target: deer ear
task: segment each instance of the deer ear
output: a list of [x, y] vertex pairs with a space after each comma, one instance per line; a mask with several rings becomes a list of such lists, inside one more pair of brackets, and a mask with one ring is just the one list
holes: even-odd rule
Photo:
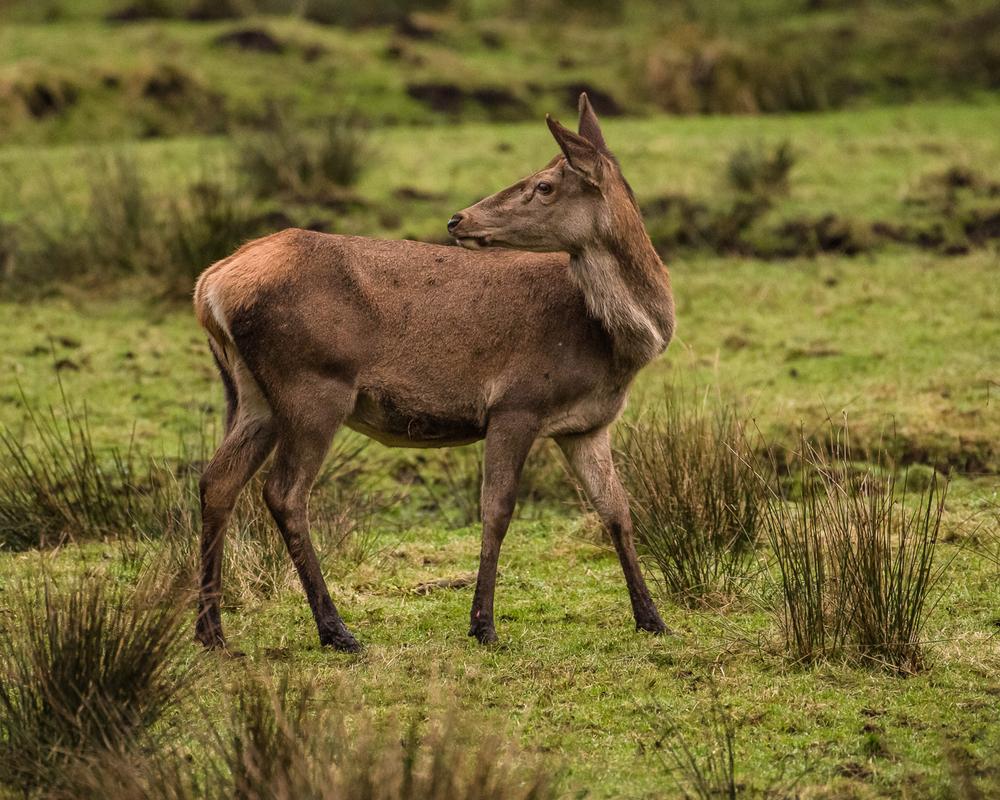
[[605, 141], [597, 117], [585, 92], [579, 96], [579, 121], [578, 125], [579, 135], [587, 140], [601, 153], [607, 156], [611, 155]]
[[601, 156], [597, 149], [590, 141], [566, 128], [557, 121], [546, 115], [546, 121], [550, 130], [560, 147], [570, 167], [588, 182], [596, 186], [600, 185], [601, 173]]

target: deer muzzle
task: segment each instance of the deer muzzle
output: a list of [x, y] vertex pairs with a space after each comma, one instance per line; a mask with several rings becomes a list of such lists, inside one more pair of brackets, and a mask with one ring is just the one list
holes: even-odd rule
[[470, 227], [470, 217], [463, 212], [459, 212], [450, 219], [447, 225], [448, 231], [452, 238], [460, 245], [468, 249], [478, 249], [489, 246], [491, 238], [487, 235], [476, 235], [474, 231], [464, 230], [462, 226], [465, 222], [465, 228]]

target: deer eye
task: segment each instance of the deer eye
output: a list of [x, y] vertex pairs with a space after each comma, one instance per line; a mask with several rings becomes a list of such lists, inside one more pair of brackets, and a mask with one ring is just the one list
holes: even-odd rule
[[536, 187], [537, 192], [542, 195], [549, 195], [553, 190], [552, 185], [546, 182], [540, 182]]

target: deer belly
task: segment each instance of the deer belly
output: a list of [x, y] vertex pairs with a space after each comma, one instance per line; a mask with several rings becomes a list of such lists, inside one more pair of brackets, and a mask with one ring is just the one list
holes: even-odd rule
[[481, 422], [474, 413], [464, 413], [460, 409], [429, 410], [412, 403], [406, 403], [391, 395], [360, 393], [352, 413], [345, 419], [345, 425], [387, 446], [418, 447], [441, 447], [468, 444], [483, 439], [485, 435], [485, 418]]

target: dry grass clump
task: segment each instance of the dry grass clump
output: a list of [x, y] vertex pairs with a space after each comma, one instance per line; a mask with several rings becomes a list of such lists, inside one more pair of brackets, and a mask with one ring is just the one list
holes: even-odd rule
[[0, 550], [18, 550], [59, 545], [64, 542], [123, 535], [162, 512], [157, 476], [151, 471], [145, 479], [136, 476], [136, 465], [142, 461], [131, 448], [125, 452], [115, 451], [105, 456], [98, 453], [91, 439], [86, 414], [77, 415], [64, 403], [66, 422], [60, 423], [53, 412], [48, 418], [31, 412], [30, 423], [37, 445], [27, 445], [9, 430], [0, 429], [0, 449], [5, 455], [0, 461]]
[[343, 712], [318, 703], [315, 682], [285, 676], [276, 680], [249, 676], [229, 690], [229, 718], [217, 725], [196, 754], [165, 749], [138, 760], [107, 759], [81, 778], [75, 789], [77, 798], [117, 797], [121, 800], [212, 800], [232, 797], [241, 800], [416, 800], [421, 797], [442, 800], [539, 800], [555, 796], [544, 771], [519, 765], [512, 750], [495, 735], [473, 730], [454, 713], [423, 725], [417, 721], [402, 733], [394, 723], [377, 729], [363, 713], [354, 722]]
[[760, 143], [756, 147], [744, 146], [739, 148], [730, 155], [727, 165], [727, 176], [729, 184], [737, 191], [764, 198], [788, 194], [790, 174], [796, 160], [790, 141], [785, 140], [773, 148], [772, 152]]
[[[120, 542], [126, 568], [137, 576], [147, 569], [172, 575], [178, 586], [194, 586], [200, 557], [200, 520], [197, 470], [184, 461], [177, 466], [151, 459], [133, 445], [125, 452], [99, 453], [91, 438], [85, 414], [78, 416], [64, 398], [61, 422], [53, 411], [49, 417], [30, 416], [33, 445], [26, 444], [7, 430], [0, 429], [0, 452], [7, 450], [0, 462], [0, 550], [20, 551], [104, 539]], [[378, 560], [384, 550], [386, 513], [398, 496], [369, 490], [358, 481], [353, 464], [363, 446], [350, 438], [340, 438], [311, 494], [311, 516], [313, 536], [324, 571], [347, 570]], [[261, 497], [261, 478], [257, 477], [242, 495], [233, 514], [225, 555], [225, 603], [231, 607], [271, 599], [300, 585], [285, 545]], [[203, 441], [199, 449], [204, 454], [210, 444]]]
[[5, 593], [12, 614], [0, 632], [0, 783], [27, 789], [65, 785], [74, 771], [101, 754], [123, 754], [134, 748], [177, 702], [185, 679], [173, 666], [181, 645], [182, 607], [163, 601], [168, 592], [162, 583], [159, 592], [146, 592], [139, 603], [128, 596], [118, 584], [101, 576], [86, 573], [61, 592], [52, 585], [52, 576], [42, 572], [32, 584], [11, 584]]
[[471, 730], [453, 713], [424, 726], [417, 722], [401, 733], [393, 724], [379, 731], [363, 720], [352, 734], [343, 715], [316, 704], [312, 683], [294, 684], [286, 679], [276, 684], [251, 680], [240, 688], [230, 732], [221, 743], [221, 754], [232, 781], [235, 796], [248, 799], [305, 797], [386, 800], [432, 797], [441, 800], [472, 800], [476, 798], [536, 799], [554, 796], [547, 777], [541, 770], [525, 770], [515, 763], [512, 751], [495, 735]]
[[840, 105], [843, 99], [832, 79], [828, 66], [817, 53], [805, 50], [778, 54], [769, 48], [748, 46], [743, 42], [706, 36], [698, 26], [680, 25], [671, 41], [661, 41], [648, 48], [635, 65], [636, 84], [661, 110], [681, 114], [747, 114], [822, 110]]

